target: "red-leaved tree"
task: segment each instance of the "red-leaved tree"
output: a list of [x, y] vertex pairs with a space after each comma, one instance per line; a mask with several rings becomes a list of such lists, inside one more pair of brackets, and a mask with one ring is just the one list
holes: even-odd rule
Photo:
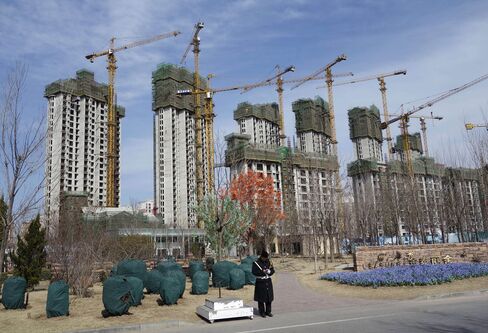
[[278, 221], [283, 219], [284, 215], [281, 206], [281, 193], [274, 188], [272, 177], [266, 176], [262, 173], [251, 171], [240, 174], [232, 180], [229, 190], [231, 198], [238, 201], [243, 205], [247, 205], [252, 211], [252, 222], [248, 231], [243, 235], [243, 239], [248, 245], [248, 251], [252, 252], [253, 243], [257, 240], [262, 240], [261, 246], [268, 250], [275, 236], [275, 226]]

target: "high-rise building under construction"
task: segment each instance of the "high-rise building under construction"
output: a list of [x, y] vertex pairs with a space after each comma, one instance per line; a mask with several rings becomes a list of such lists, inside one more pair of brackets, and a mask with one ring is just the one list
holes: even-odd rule
[[[95, 81], [93, 72], [83, 69], [76, 72], [76, 77], [57, 81], [46, 86], [44, 95], [48, 101], [46, 151], [47, 157], [45, 175], [45, 205], [47, 217], [57, 222], [61, 197], [62, 192], [84, 192], [88, 197], [88, 205], [98, 207], [106, 206], [107, 194], [107, 124], [108, 120], [107, 95], [107, 85]], [[125, 115], [125, 109], [118, 106], [116, 116], [115, 196], [115, 204], [119, 206], [120, 196], [120, 121]]]
[[[359, 229], [368, 231], [366, 236], [371, 243], [380, 243], [387, 238], [387, 242], [409, 243], [416, 242], [435, 242], [448, 241], [448, 233], [457, 233], [460, 241], [473, 237], [484, 228], [483, 223], [481, 200], [483, 194], [480, 187], [482, 170], [447, 167], [438, 163], [432, 158], [424, 156], [423, 144], [419, 133], [408, 134], [410, 154], [406, 154], [403, 135], [398, 136], [394, 148], [394, 159], [386, 162], [382, 154], [382, 143], [383, 139], [380, 127], [381, 121], [378, 109], [374, 106], [354, 108], [348, 111], [350, 135], [356, 160], [348, 164], [348, 175], [352, 180], [356, 220]], [[413, 174], [409, 175], [408, 168], [407, 155], [411, 156]]]
[[234, 119], [238, 122], [239, 132], [227, 135], [226, 166], [230, 167], [231, 178], [242, 172], [252, 171], [262, 173], [266, 176], [273, 177], [275, 189], [281, 191], [283, 211], [286, 219], [279, 224], [277, 235], [285, 252], [300, 254], [305, 254], [312, 250], [310, 246], [310, 238], [313, 232], [312, 222], [317, 219], [320, 213], [322, 219], [335, 219], [339, 188], [335, 181], [334, 174], [338, 169], [337, 156], [332, 154], [330, 120], [327, 103], [321, 97], [313, 99], [301, 99], [294, 102], [292, 108], [295, 115], [297, 146], [280, 147], [279, 134], [279, 118], [278, 107], [275, 103], [269, 104], [258, 104], [240, 103], [234, 113]]
[[[169, 64], [162, 64], [152, 73], [154, 126], [154, 212], [160, 216], [166, 226], [181, 228], [195, 228], [197, 221], [195, 210], [197, 202], [196, 179], [195, 114], [194, 100], [193, 96], [177, 96], [177, 90], [186, 89], [192, 89], [194, 80], [193, 74], [184, 68]], [[202, 149], [204, 193], [208, 193], [207, 180], [209, 173], [206, 161], [205, 124], [202, 119]], [[201, 79], [201, 88], [205, 88], [205, 80]]]

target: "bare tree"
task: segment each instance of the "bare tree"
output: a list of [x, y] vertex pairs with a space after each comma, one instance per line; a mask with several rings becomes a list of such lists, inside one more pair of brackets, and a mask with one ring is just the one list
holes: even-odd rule
[[27, 67], [19, 64], [9, 74], [4, 84], [2, 99], [0, 103], [0, 160], [3, 176], [3, 190], [7, 209], [4, 220], [1, 224], [3, 229], [0, 250], [0, 271], [3, 271], [4, 258], [9, 237], [14, 228], [28, 218], [34, 211], [38, 209], [38, 205], [42, 198], [39, 194], [42, 187], [43, 179], [39, 179], [38, 174], [44, 164], [43, 149], [46, 133], [43, 119], [32, 121], [32, 116], [23, 114], [22, 101], [22, 95], [27, 76]]

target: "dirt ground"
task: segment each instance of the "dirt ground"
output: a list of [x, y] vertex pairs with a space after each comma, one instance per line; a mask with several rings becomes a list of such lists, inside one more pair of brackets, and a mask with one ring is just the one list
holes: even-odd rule
[[273, 261], [274, 265], [278, 271], [287, 271], [296, 274], [301, 284], [322, 294], [343, 297], [371, 299], [383, 299], [404, 300], [425, 297], [430, 297], [455, 293], [484, 290], [488, 290], [488, 276], [454, 281], [454, 282], [431, 286], [413, 286], [391, 287], [380, 287], [375, 289], [371, 287], [350, 286], [330, 281], [320, 280], [319, 277], [326, 272], [337, 271], [334, 267], [338, 265], [352, 264], [352, 257], [347, 257], [342, 259], [337, 259], [335, 263], [328, 265], [328, 269], [325, 269], [323, 261], [319, 261], [318, 268], [318, 273], [315, 273], [313, 260], [307, 259], [294, 259], [288, 258], [284, 259], [278, 258]]
[[[80, 298], [70, 295], [70, 317], [46, 318], [45, 307], [47, 296], [47, 290], [34, 291], [29, 293], [29, 307], [24, 310], [5, 310], [2, 305], [0, 312], [0, 332], [19, 333], [46, 332], [64, 332], [85, 329], [145, 323], [153, 323], [168, 320], [183, 320], [189, 322], [198, 322], [202, 320], [195, 313], [196, 307], [203, 304], [206, 298], [218, 298], [218, 288], [209, 288], [209, 295], [191, 295], [191, 282], [187, 282], [186, 288], [183, 298], [179, 300], [177, 305], [169, 306], [160, 306], [156, 303], [160, 295], [146, 295], [139, 307], [131, 307], [129, 311], [133, 315], [126, 315], [118, 317], [110, 317], [105, 319], [100, 315], [103, 308], [102, 297], [102, 285], [98, 284], [93, 287], [93, 297], [87, 298]], [[242, 289], [237, 291], [222, 289], [222, 297], [238, 297], [243, 299], [245, 304], [254, 305], [253, 299], [254, 286], [246, 286]]]

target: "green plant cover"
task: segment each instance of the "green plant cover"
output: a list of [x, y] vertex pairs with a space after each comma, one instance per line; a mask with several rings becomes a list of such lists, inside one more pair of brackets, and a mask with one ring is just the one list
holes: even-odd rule
[[104, 281], [103, 288], [102, 299], [105, 309], [110, 315], [117, 316], [122, 315], [127, 313], [131, 305], [131, 301], [132, 297], [131, 292], [131, 286], [126, 277], [118, 276], [113, 276]]
[[128, 276], [130, 277], [126, 277], [126, 278], [129, 283], [131, 287], [131, 297], [132, 295], [131, 302], [131, 306], [137, 306], [142, 304], [141, 301], [143, 297], [144, 286], [142, 280], [136, 277]]
[[146, 276], [145, 287], [148, 293], [153, 294], [159, 294], [159, 292], [161, 281], [164, 276], [163, 275], [159, 270], [155, 269], [152, 270], [147, 272]]
[[6, 309], [21, 309], [26, 307], [24, 302], [27, 285], [26, 279], [22, 277], [14, 276], [6, 279], [3, 285], [2, 294], [2, 303]]
[[238, 265], [232, 262], [228, 261], [221, 261], [214, 264], [212, 270], [212, 283], [213, 287], [228, 287], [230, 282], [230, 278], [229, 274], [231, 270], [238, 267]]
[[166, 272], [174, 270], [178, 270], [182, 271], [182, 267], [180, 265], [173, 261], [162, 261], [157, 265], [156, 269], [160, 271], [161, 273], [165, 274]]
[[201, 261], [191, 261], [189, 264], [189, 273], [190, 279], [193, 279], [193, 275], [198, 271], [204, 271], [204, 263]]
[[255, 285], [256, 280], [256, 276], [252, 274], [252, 263], [250, 264], [245, 263], [241, 263], [239, 266], [240, 269], [244, 271], [245, 275], [245, 284], [248, 285]]
[[48, 290], [46, 306], [46, 314], [47, 318], [65, 316], [69, 315], [69, 287], [67, 283], [63, 280], [60, 280], [53, 282], [49, 285]]
[[197, 295], [206, 294], [208, 293], [209, 283], [209, 273], [205, 271], [198, 271], [194, 273], [192, 281], [192, 287], [191, 294]]
[[165, 276], [161, 281], [160, 292], [161, 299], [162, 299], [164, 304], [169, 305], [176, 304], [179, 298], [180, 292], [180, 284], [177, 278], [169, 276]]
[[229, 279], [230, 277], [229, 285], [229, 289], [233, 290], [237, 290], [242, 289], [242, 288], [245, 284], [245, 273], [242, 269], [238, 268], [233, 268], [229, 273]]
[[117, 275], [126, 276], [130, 276], [139, 278], [144, 283], [146, 277], [147, 271], [146, 264], [141, 260], [131, 259], [127, 259], [118, 263], [117, 268]]
[[181, 298], [183, 295], [185, 290], [186, 282], [186, 276], [182, 270], [170, 270], [163, 274], [164, 277], [169, 277], [174, 278], [178, 282], [179, 290], [179, 297]]

